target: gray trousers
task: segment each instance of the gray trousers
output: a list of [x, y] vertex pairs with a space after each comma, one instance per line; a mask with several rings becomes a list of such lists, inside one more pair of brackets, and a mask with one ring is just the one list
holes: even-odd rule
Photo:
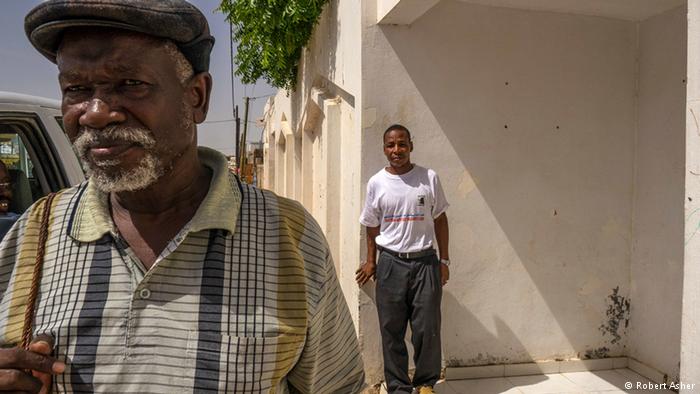
[[[428, 256], [412, 260], [404, 260], [383, 251], [380, 255], [376, 271], [376, 300], [382, 341], [385, 379], [389, 393], [412, 393], [414, 387], [426, 385], [434, 386], [440, 376], [441, 364], [441, 345], [440, 334], [441, 316], [440, 307], [442, 292], [440, 277], [439, 262], [436, 255]], [[410, 321], [412, 332], [411, 340], [414, 350], [415, 374], [412, 383], [408, 375], [408, 354], [405, 342], [406, 328]]]

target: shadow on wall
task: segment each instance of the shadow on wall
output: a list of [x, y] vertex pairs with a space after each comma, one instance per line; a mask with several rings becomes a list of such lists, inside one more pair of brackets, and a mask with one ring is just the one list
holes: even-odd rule
[[[443, 312], [442, 333], [443, 348], [447, 349], [451, 343], [462, 343], [474, 350], [476, 355], [465, 359], [454, 356], [445, 360], [445, 367], [475, 366], [499, 364], [508, 364], [514, 362], [532, 362], [528, 352], [511, 329], [498, 317], [493, 318], [496, 330], [495, 336], [451, 293], [446, 290], [443, 294], [442, 308]], [[514, 358], [499, 355], [513, 353], [519, 355]], [[507, 347], [507, 349], [494, 348], [493, 344], [497, 344], [502, 347]], [[443, 354], [449, 354], [449, 351], [443, 351]], [[444, 313], [449, 310], [449, 314]]]
[[[442, 328], [441, 333], [443, 358], [450, 353], [448, 349], [451, 343], [466, 343], [470, 348], [477, 349], [476, 356], [468, 359], [452, 358], [444, 359], [443, 367], [477, 366], [512, 363], [513, 362], [530, 362], [534, 361], [529, 357], [527, 349], [522, 345], [513, 331], [499, 318], [494, 319], [496, 336], [488, 329], [458, 300], [449, 291], [444, 291], [442, 303]], [[371, 283], [363, 287], [363, 292], [371, 299], [372, 304], [376, 305], [376, 296], [374, 282], [368, 282]], [[494, 343], [507, 347], [508, 352], [521, 355], [515, 359], [498, 355], [501, 351], [492, 347]], [[406, 340], [410, 361], [410, 369], [414, 368], [412, 358], [414, 353], [410, 341], [411, 334], [409, 325], [406, 335]], [[531, 384], [546, 380], [545, 376], [535, 375]], [[381, 347], [381, 340], [376, 343]]]
[[[455, 352], [472, 347], [492, 349], [462, 358], [453, 355], [446, 362], [457, 366], [510, 362], [526, 362], [544, 357], [604, 357], [624, 354], [624, 339], [614, 343], [602, 328], [619, 317], [606, 315], [606, 301], [616, 287], [621, 298], [628, 295], [635, 111], [634, 106], [634, 23], [615, 20], [549, 13], [532, 13], [470, 5], [459, 2], [441, 2], [411, 26], [378, 26], [407, 74], [385, 66], [372, 77], [388, 86], [410, 86], [401, 94], [421, 96], [464, 167], [471, 174], [486, 205], [471, 201], [451, 201], [461, 215], [473, 215], [465, 221], [479, 241], [459, 241], [459, 231], [453, 234], [452, 256], [466, 256], [452, 275], [471, 275], [467, 270], [485, 271], [484, 277], [493, 282], [490, 295], [479, 291], [486, 285], [477, 282], [473, 289], [460, 289], [459, 300], [446, 292], [445, 346], [455, 345]], [[483, 319], [492, 315], [499, 335], [493, 336], [469, 310], [483, 302], [493, 306], [478, 315]], [[513, 256], [494, 261], [484, 255], [490, 250], [512, 248]], [[446, 151], [433, 147], [432, 164], [444, 166]], [[496, 244], [495, 239], [506, 236], [506, 246]], [[427, 126], [431, 120], [417, 119], [419, 126]]]

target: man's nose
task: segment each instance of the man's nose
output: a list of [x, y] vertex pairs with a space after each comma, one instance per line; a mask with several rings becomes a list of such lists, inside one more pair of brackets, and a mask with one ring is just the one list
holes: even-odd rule
[[120, 123], [126, 120], [124, 113], [116, 110], [105, 101], [99, 98], [93, 98], [88, 102], [84, 112], [79, 119], [80, 126], [93, 128], [97, 129], [101, 129], [113, 123]]

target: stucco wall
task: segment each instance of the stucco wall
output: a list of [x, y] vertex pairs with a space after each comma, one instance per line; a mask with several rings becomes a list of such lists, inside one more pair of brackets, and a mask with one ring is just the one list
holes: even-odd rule
[[[602, 18], [485, 7], [444, 0], [410, 26], [373, 26], [374, 1], [363, 1], [363, 140], [362, 183], [385, 164], [381, 151], [381, 132], [389, 123], [402, 122], [415, 133], [414, 162], [434, 168], [441, 177], [451, 206], [448, 212], [451, 236], [452, 279], [445, 290], [443, 302], [443, 355], [448, 366], [522, 362], [534, 360], [625, 354], [626, 336], [622, 327], [618, 331], [619, 339], [600, 328], [613, 329], [620, 321], [605, 315], [607, 311], [627, 313], [626, 304], [629, 295], [635, 111], [636, 23]], [[373, 329], [362, 319], [375, 313], [372, 304], [361, 304], [361, 331]]]
[[[700, 160], [700, 131], [698, 115], [700, 114], [700, 2], [694, 1], [688, 1], [688, 73], [686, 122], [685, 211], [685, 241], [683, 303], [682, 320], [681, 353], [681, 382], [696, 383], [700, 382], [700, 306], [700, 238], [697, 233], [700, 226]], [[682, 393], [689, 393], [693, 390], [681, 390]]]
[[636, 164], [632, 262], [631, 267], [631, 309], [629, 355], [662, 372], [677, 383], [679, 371], [683, 268], [683, 215], [685, 154], [686, 44], [687, 27], [685, 6], [645, 20], [639, 24], [639, 90], [638, 109], [639, 117], [636, 141]]
[[[361, 113], [356, 109], [361, 107], [361, 43], [359, 39], [361, 27], [360, 15], [361, 11], [354, 0], [332, 0], [327, 6], [302, 57], [298, 90], [292, 95], [292, 113], [298, 121], [304, 121], [304, 110], [309, 108], [308, 99], [312, 97], [311, 90], [318, 89], [326, 103], [316, 102], [324, 112], [319, 117], [319, 126], [324, 130], [320, 137], [326, 139], [325, 163], [327, 174], [325, 181], [329, 193], [325, 195], [327, 218], [324, 229], [328, 235], [342, 288], [349, 305], [356, 327], [358, 326], [358, 289], [354, 279], [354, 272], [359, 262], [360, 225], [357, 221], [361, 196], [360, 185], [360, 168], [361, 154], [360, 135]], [[325, 113], [331, 107], [333, 114]], [[324, 184], [324, 178], [317, 181]], [[302, 179], [307, 174], [301, 174]]]
[[308, 45], [303, 51], [300, 63], [297, 88], [294, 92], [280, 91], [272, 101], [266, 124], [266, 149], [275, 169], [265, 168], [269, 177], [264, 183], [284, 196], [301, 201], [315, 217], [326, 233], [340, 280], [356, 326], [358, 321], [358, 289], [354, 281], [354, 271], [359, 263], [360, 226], [357, 220], [362, 193], [360, 189], [360, 162], [361, 158], [360, 131], [361, 113], [355, 109], [361, 105], [360, 34], [360, 9], [353, 0], [333, 0], [325, 7]]
[[[697, 270], [689, 264], [698, 254], [692, 240], [695, 202], [684, 198], [683, 189], [685, 36], [684, 9], [677, 9], [641, 22], [480, 6], [452, 0], [444, 0], [409, 26], [377, 26], [376, 1], [331, 1], [303, 55], [297, 92], [281, 92], [274, 100], [266, 133], [286, 134], [284, 147], [268, 142], [268, 154], [276, 159], [269, 184], [288, 196], [306, 202], [328, 234], [341, 281], [362, 345], [369, 383], [382, 380], [380, 342], [371, 284], [359, 291], [354, 282], [354, 269], [364, 253], [364, 235], [357, 221], [368, 178], [386, 164], [381, 151], [381, 133], [388, 124], [400, 121], [414, 131], [414, 162], [434, 168], [441, 176], [450, 204], [452, 278], [443, 299], [443, 355], [448, 366], [628, 355], [674, 378], [678, 371], [682, 277], [686, 278], [683, 319], [682, 377], [692, 382], [700, 345], [696, 336], [698, 293], [688, 288], [688, 277], [697, 282]], [[686, 265], [682, 272], [680, 204], [686, 200]], [[698, 188], [689, 169], [687, 198]], [[698, 28], [687, 45], [700, 48]], [[697, 96], [692, 73], [687, 97]], [[700, 168], [689, 152], [687, 168]], [[697, 123], [688, 122], [688, 133], [697, 133]], [[303, 186], [312, 172], [314, 188]], [[304, 163], [309, 151], [317, 162]]]

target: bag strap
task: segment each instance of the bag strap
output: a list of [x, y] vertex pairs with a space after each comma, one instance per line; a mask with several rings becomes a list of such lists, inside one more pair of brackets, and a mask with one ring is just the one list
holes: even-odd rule
[[32, 340], [33, 324], [39, 287], [40, 286], [41, 276], [48, 235], [51, 206], [56, 193], [48, 194], [43, 207], [36, 257], [33, 272], [31, 286], [29, 295], [25, 311], [21, 347], [27, 351]]

